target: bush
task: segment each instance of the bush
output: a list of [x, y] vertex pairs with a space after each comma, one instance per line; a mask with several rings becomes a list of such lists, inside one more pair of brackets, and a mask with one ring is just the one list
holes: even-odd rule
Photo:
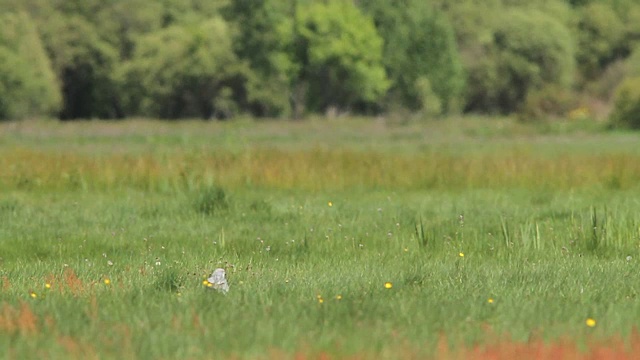
[[558, 85], [553, 84], [544, 87], [541, 89], [532, 91], [528, 93], [523, 106], [519, 113], [519, 118], [526, 121], [535, 120], [542, 120], [548, 117], [562, 117], [568, 114], [573, 110], [579, 107], [578, 99], [574, 93], [569, 89]]
[[640, 76], [640, 47], [637, 48], [626, 58], [618, 60], [610, 64], [603, 70], [601, 75], [587, 85], [585, 89], [589, 94], [597, 97], [607, 102], [611, 101], [615, 94], [616, 90], [622, 82], [626, 79], [637, 76]]
[[640, 129], [640, 76], [636, 76], [628, 79], [621, 83], [616, 92], [614, 100], [614, 108], [610, 117], [610, 120], [613, 126], [635, 129]]

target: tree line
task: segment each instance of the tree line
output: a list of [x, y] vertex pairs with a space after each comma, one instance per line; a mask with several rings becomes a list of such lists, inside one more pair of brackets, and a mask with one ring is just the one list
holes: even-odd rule
[[61, 119], [145, 117], [173, 118], [228, 118], [241, 114], [263, 117], [300, 117], [312, 113], [349, 113], [372, 114], [401, 111], [420, 112], [430, 117], [463, 112], [495, 114], [514, 114], [533, 119], [549, 116], [563, 116], [575, 108], [599, 109], [626, 95], [624, 105], [633, 107], [635, 93], [640, 104], [640, 0], [298, 0], [0, 0], [0, 120], [53, 115]]

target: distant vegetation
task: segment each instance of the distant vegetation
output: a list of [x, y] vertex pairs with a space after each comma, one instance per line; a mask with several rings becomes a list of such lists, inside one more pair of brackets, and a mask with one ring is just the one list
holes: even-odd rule
[[64, 119], [144, 117], [175, 118], [229, 118], [240, 114], [258, 117], [302, 117], [309, 114], [371, 114], [412, 112], [434, 117], [453, 113], [518, 114], [524, 121], [558, 117], [602, 118], [612, 112], [612, 124], [639, 127], [637, 78], [640, 74], [640, 0], [491, 0], [487, 1], [409, 0], [396, 1], [378, 0], [109, 0], [0, 0], [0, 120], [48, 116]]

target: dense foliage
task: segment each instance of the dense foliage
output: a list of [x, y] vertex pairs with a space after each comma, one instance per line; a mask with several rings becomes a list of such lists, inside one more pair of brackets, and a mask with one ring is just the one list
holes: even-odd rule
[[612, 104], [617, 89], [638, 65], [632, 56], [640, 38], [640, 0], [496, 0], [486, 1], [404, 0], [393, 2], [378, 0], [235, 0], [115, 0], [106, 2], [95, 0], [0, 0], [3, 27], [0, 31], [0, 120], [48, 115], [64, 119], [87, 118], [118, 118], [134, 116], [173, 118], [226, 118], [241, 114], [271, 117], [299, 117], [309, 113], [380, 113], [405, 109], [433, 116], [454, 112], [517, 113], [531, 117], [562, 116], [574, 108], [603, 108], [597, 104]]
[[24, 13], [8, 13], [0, 15], [0, 57], [0, 118], [7, 118], [43, 114], [50, 115], [59, 109], [61, 98], [49, 59], [46, 54], [37, 32], [29, 16]]
[[615, 97], [614, 110], [611, 117], [614, 125], [623, 127], [627, 127], [636, 129], [640, 129], [640, 75], [626, 79], [619, 87]]

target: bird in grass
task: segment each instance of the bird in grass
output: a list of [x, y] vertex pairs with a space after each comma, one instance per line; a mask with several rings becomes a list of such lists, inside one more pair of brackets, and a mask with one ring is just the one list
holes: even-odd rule
[[206, 280], [205, 285], [208, 288], [214, 290], [218, 290], [218, 291], [226, 294], [229, 290], [229, 286], [226, 279], [226, 272], [223, 268], [218, 268], [213, 271], [210, 277]]

